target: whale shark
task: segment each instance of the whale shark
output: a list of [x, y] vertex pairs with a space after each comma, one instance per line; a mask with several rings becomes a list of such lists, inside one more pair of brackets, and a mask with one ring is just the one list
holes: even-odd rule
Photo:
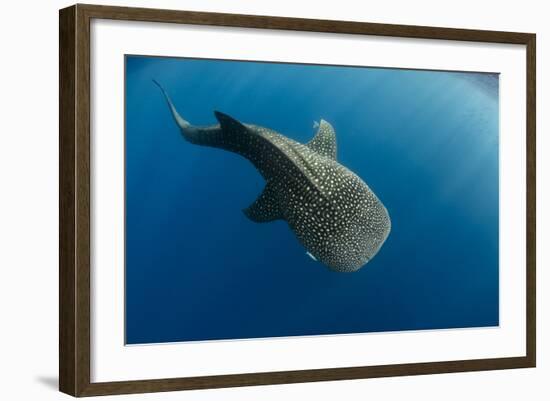
[[271, 129], [242, 122], [222, 112], [213, 111], [218, 124], [206, 126], [192, 125], [179, 114], [167, 92], [157, 81], [153, 80], [162, 92], [173, 118], [185, 140], [193, 144], [219, 148], [239, 154], [250, 161], [266, 181], [263, 191], [251, 205], [243, 210], [245, 216], [253, 222], [264, 223], [284, 219], [311, 258], [338, 272], [351, 272], [356, 271], [373, 259], [387, 239], [391, 229], [391, 222], [387, 209], [364, 181], [360, 177], [338, 162], [336, 156], [337, 148], [335, 131], [332, 125], [323, 119], [319, 121], [316, 135], [306, 144], [302, 144]]

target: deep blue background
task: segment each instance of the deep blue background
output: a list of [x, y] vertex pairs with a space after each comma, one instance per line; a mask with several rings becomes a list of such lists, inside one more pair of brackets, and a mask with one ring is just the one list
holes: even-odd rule
[[[322, 66], [127, 56], [126, 69], [126, 343], [136, 343], [306, 335], [487, 326], [498, 325], [498, 75], [486, 74]], [[246, 219], [241, 210], [254, 201], [264, 186], [263, 179], [248, 161], [224, 150], [195, 146], [183, 140], [152, 77], [163, 83], [183, 117], [198, 125], [217, 123], [212, 112], [217, 109], [242, 121], [272, 128], [298, 141], [307, 142], [314, 134], [313, 121], [323, 118], [331, 122], [337, 132], [339, 161], [363, 178], [386, 206], [392, 219], [392, 233], [376, 257], [356, 273], [335, 273], [308, 257], [284, 221], [258, 225]]]

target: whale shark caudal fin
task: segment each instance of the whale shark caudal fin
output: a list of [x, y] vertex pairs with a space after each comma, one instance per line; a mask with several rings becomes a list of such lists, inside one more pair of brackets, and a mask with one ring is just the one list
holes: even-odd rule
[[336, 160], [336, 137], [335, 132], [331, 124], [321, 118], [319, 125], [317, 133], [311, 141], [307, 143], [308, 147], [317, 153], [323, 156]]
[[153, 81], [161, 90], [168, 105], [174, 120], [180, 129], [182, 136], [188, 141], [192, 143], [204, 146], [216, 147], [240, 153], [241, 145], [248, 142], [247, 139], [250, 135], [253, 135], [247, 127], [235, 119], [223, 113], [216, 111], [214, 113], [219, 122], [219, 125], [204, 126], [202, 127], [192, 125], [179, 114], [167, 92], [154, 78]]
[[190, 123], [181, 117], [177, 111], [165, 89], [161, 86], [159, 82], [154, 79], [152, 81], [157, 85], [162, 92], [169, 107], [173, 117], [178, 126], [183, 130], [188, 128], [190, 127]]
[[247, 208], [243, 210], [243, 213], [251, 220], [258, 223], [274, 221], [275, 220], [283, 219], [278, 200], [276, 196], [278, 191], [276, 187], [272, 181], [268, 181], [263, 191], [253, 204], [252, 204]]

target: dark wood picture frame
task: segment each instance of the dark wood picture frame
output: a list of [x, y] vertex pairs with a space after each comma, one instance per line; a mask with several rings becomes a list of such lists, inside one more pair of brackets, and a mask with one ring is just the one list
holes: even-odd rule
[[[536, 364], [535, 244], [536, 188], [535, 178], [536, 62], [535, 56], [536, 34], [365, 23], [354, 22], [196, 12], [102, 6], [78, 4], [61, 10], [59, 16], [60, 99], [59, 110], [60, 136], [60, 194], [59, 210], [60, 226], [59, 249], [60, 254], [59, 321], [59, 391], [75, 396], [86, 396], [242, 386], [397, 376], [532, 367]], [[129, 381], [91, 383], [90, 376], [90, 172], [90, 21], [95, 18], [104, 19], [193, 24], [200, 25], [271, 29], [465, 41], [517, 44], [526, 45], [527, 97], [526, 141], [527, 155], [526, 276], [526, 356], [500, 358], [372, 366], [255, 373]]]

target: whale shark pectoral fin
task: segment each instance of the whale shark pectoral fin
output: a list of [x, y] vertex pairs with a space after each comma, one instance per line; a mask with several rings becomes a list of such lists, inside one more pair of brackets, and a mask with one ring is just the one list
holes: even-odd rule
[[243, 210], [243, 213], [252, 221], [260, 223], [282, 219], [283, 217], [280, 209], [275, 186], [270, 182], [268, 182], [263, 191], [254, 203], [253, 203], [247, 208]]
[[308, 147], [317, 153], [323, 156], [336, 160], [336, 137], [334, 129], [331, 124], [321, 118], [319, 125], [318, 131], [314, 137], [311, 141], [307, 143]]

